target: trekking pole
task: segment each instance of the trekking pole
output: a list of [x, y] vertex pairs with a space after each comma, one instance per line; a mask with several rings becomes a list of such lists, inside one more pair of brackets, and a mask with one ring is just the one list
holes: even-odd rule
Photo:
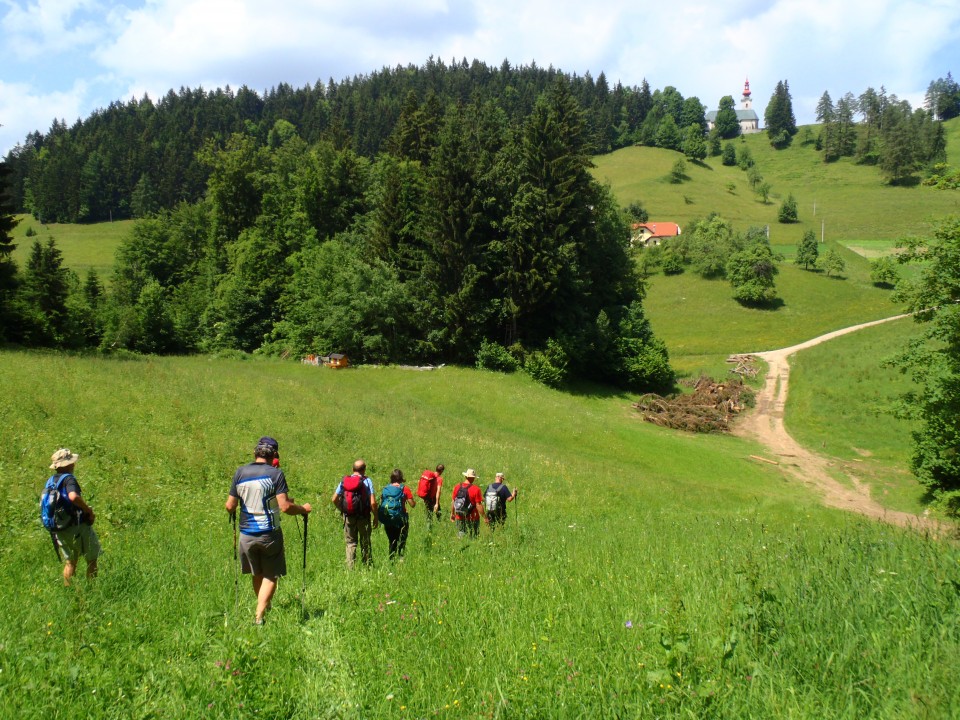
[[303, 515], [303, 566], [301, 600], [301, 620], [305, 619], [305, 601], [306, 579], [307, 555], [308, 521], [308, 515]]
[[50, 535], [57, 561], [59, 563], [62, 561], [60, 549], [54, 532], [50, 530]]

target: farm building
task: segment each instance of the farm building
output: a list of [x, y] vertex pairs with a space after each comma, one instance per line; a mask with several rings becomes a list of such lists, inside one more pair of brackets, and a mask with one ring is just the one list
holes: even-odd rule
[[305, 356], [302, 360], [302, 363], [317, 366], [322, 366], [334, 368], [344, 368], [349, 367], [349, 361], [347, 356], [343, 354], [332, 354], [328, 356], [320, 356], [313, 354]]
[[660, 245], [664, 238], [674, 237], [681, 234], [681, 228], [676, 223], [670, 222], [648, 222], [646, 223], [637, 223], [632, 226], [631, 245], [638, 244], [646, 247]]
[[[744, 86], [743, 95], [741, 99], [741, 107], [735, 110], [741, 129], [741, 134], [748, 134], [760, 132], [759, 121], [759, 117], [752, 107], [752, 100], [749, 80], [747, 79]], [[708, 130], [713, 130], [718, 112], [716, 109], [708, 112], [705, 117], [708, 126]]]

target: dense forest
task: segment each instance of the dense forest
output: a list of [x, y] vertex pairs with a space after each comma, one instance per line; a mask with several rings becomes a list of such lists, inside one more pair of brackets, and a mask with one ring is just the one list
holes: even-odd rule
[[416, 138], [396, 136], [397, 123], [405, 125], [403, 133], [425, 135], [436, 131], [448, 106], [496, 102], [507, 124], [518, 126], [532, 111], [538, 97], [559, 78], [566, 83], [583, 112], [588, 153], [599, 154], [643, 140], [653, 145], [660, 121], [667, 116], [681, 129], [694, 123], [705, 129], [704, 107], [697, 98], [685, 98], [673, 87], [651, 92], [645, 80], [640, 87], [609, 86], [605, 74], [578, 76], [534, 65], [513, 68], [506, 60], [497, 68], [478, 61], [447, 64], [433, 58], [422, 66], [395, 67], [337, 82], [295, 88], [283, 83], [260, 94], [246, 87], [210, 90], [182, 88], [155, 101], [147, 97], [115, 103], [70, 126], [56, 119], [46, 133], [34, 132], [7, 154], [14, 206], [46, 222], [89, 222], [148, 215], [151, 211], [201, 199], [211, 170], [197, 155], [206, 146], [222, 147], [233, 133], [244, 133], [263, 146], [277, 140], [270, 135], [280, 119], [291, 124], [308, 145], [322, 141], [369, 159], [393, 148], [390, 142], [416, 142]]
[[341, 351], [362, 362], [458, 362], [499, 369], [522, 368], [542, 382], [557, 386], [573, 375], [637, 389], [668, 387], [673, 380], [665, 348], [653, 335], [642, 309], [643, 287], [628, 256], [629, 223], [612, 196], [589, 172], [596, 137], [566, 79], [557, 76], [520, 123], [513, 123], [498, 102], [476, 98], [438, 108], [410, 93], [382, 150], [373, 160], [331, 138], [306, 141], [291, 122], [278, 118], [262, 137], [256, 126], [204, 143], [195, 158], [206, 179], [198, 200], [147, 212], [119, 251], [109, 293], [95, 275], [82, 282], [64, 268], [54, 242], [35, 243], [8, 311], [20, 319], [3, 327], [7, 342], [157, 353], [245, 351], [291, 356]]

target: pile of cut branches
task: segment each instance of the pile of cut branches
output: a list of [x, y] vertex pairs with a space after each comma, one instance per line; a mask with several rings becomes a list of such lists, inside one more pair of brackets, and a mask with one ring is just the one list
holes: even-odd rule
[[651, 394], [644, 395], [633, 405], [641, 414], [644, 420], [662, 426], [694, 432], [727, 432], [734, 416], [753, 403], [753, 391], [739, 379], [724, 383], [718, 383], [706, 376], [702, 376], [695, 382], [693, 393], [684, 393], [667, 397]]

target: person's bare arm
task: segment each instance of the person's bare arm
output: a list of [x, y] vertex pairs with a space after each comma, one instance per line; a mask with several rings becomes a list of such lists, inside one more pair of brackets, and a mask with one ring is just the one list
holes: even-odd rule
[[93, 524], [95, 518], [95, 514], [92, 508], [86, 502], [79, 493], [73, 492], [72, 491], [68, 493], [68, 497], [71, 503], [82, 510], [86, 516], [90, 524]]
[[279, 509], [284, 513], [290, 515], [308, 515], [312, 509], [311, 505], [307, 503], [300, 505], [291, 500], [286, 493], [278, 493], [276, 497]]

